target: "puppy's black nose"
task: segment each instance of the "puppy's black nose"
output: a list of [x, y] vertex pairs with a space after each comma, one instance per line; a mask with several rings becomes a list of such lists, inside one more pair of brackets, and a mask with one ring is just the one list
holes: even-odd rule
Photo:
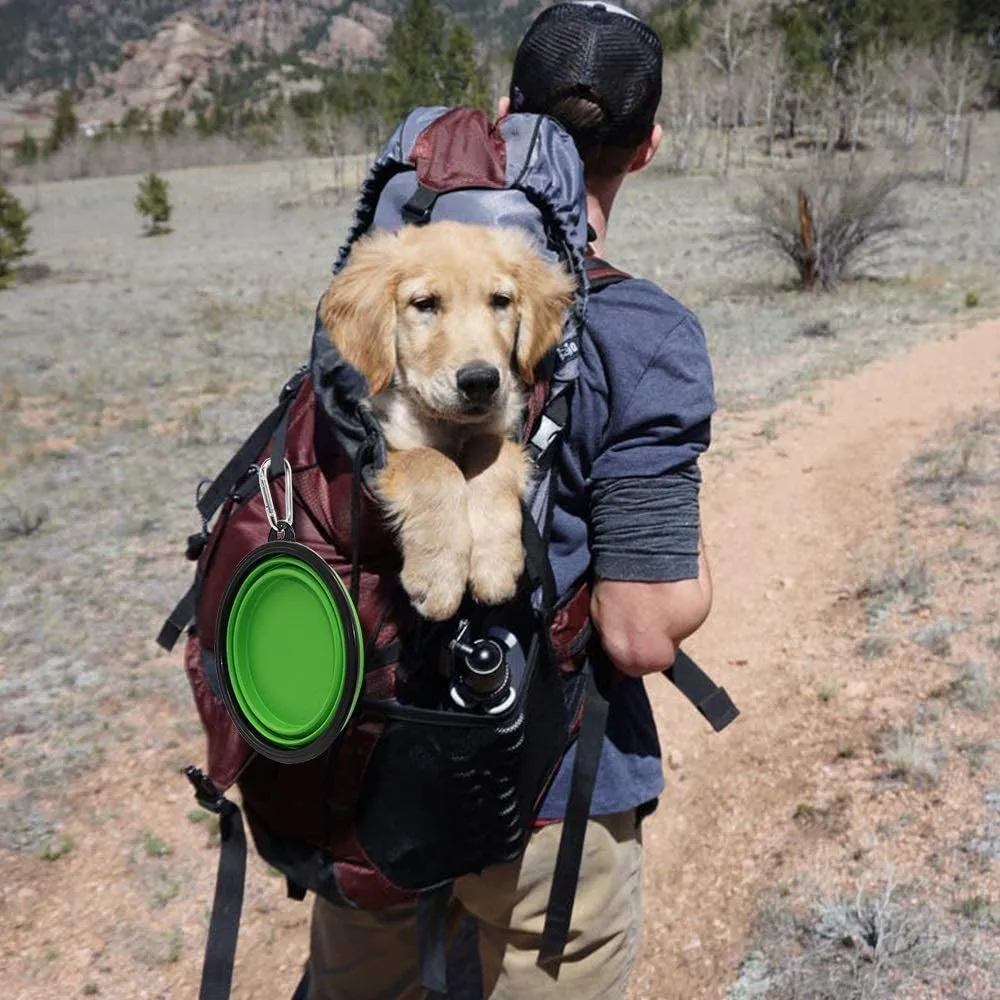
[[481, 362], [472, 362], [459, 369], [457, 373], [457, 384], [459, 391], [466, 400], [473, 403], [485, 403], [490, 401], [497, 391], [500, 385], [500, 372], [495, 366]]

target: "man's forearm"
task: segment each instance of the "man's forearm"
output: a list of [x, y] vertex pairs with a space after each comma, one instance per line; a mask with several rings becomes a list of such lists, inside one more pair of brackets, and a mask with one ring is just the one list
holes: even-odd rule
[[673, 663], [679, 645], [702, 625], [710, 612], [712, 601], [712, 581], [703, 535], [699, 532], [698, 575], [696, 579], [662, 582], [597, 579], [591, 601], [591, 616], [605, 650], [618, 669], [630, 676], [639, 676], [664, 670]]

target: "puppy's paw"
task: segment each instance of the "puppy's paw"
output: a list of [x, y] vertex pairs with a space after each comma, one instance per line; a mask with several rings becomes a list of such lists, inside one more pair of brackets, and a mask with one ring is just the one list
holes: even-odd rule
[[465, 594], [468, 562], [457, 557], [451, 560], [427, 560], [404, 556], [404, 564], [400, 579], [414, 607], [422, 617], [436, 621], [449, 620], [457, 611]]
[[524, 565], [524, 558], [519, 536], [515, 545], [511, 539], [499, 540], [500, 544], [484, 544], [479, 540], [473, 551], [469, 576], [469, 586], [473, 597], [479, 602], [486, 605], [502, 604], [515, 596]]

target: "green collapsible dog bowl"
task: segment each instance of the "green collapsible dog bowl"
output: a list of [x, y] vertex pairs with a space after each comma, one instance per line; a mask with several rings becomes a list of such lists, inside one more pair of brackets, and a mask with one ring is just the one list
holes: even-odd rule
[[330, 747], [351, 717], [363, 686], [363, 644], [357, 612], [341, 579], [315, 552], [298, 542], [278, 540], [262, 545], [243, 558], [228, 586], [221, 606], [215, 635], [223, 702], [241, 735], [258, 752], [277, 762], [294, 763], [318, 757]]

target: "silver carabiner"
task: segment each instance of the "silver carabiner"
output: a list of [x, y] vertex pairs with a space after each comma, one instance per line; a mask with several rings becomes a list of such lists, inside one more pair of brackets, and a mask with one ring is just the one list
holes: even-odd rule
[[292, 472], [289, 460], [284, 458], [285, 484], [285, 509], [284, 518], [279, 522], [267, 474], [271, 464], [271, 459], [267, 458], [260, 465], [258, 469], [258, 480], [269, 524], [273, 532], [277, 534], [285, 534], [291, 532], [293, 521], [293, 505]]

